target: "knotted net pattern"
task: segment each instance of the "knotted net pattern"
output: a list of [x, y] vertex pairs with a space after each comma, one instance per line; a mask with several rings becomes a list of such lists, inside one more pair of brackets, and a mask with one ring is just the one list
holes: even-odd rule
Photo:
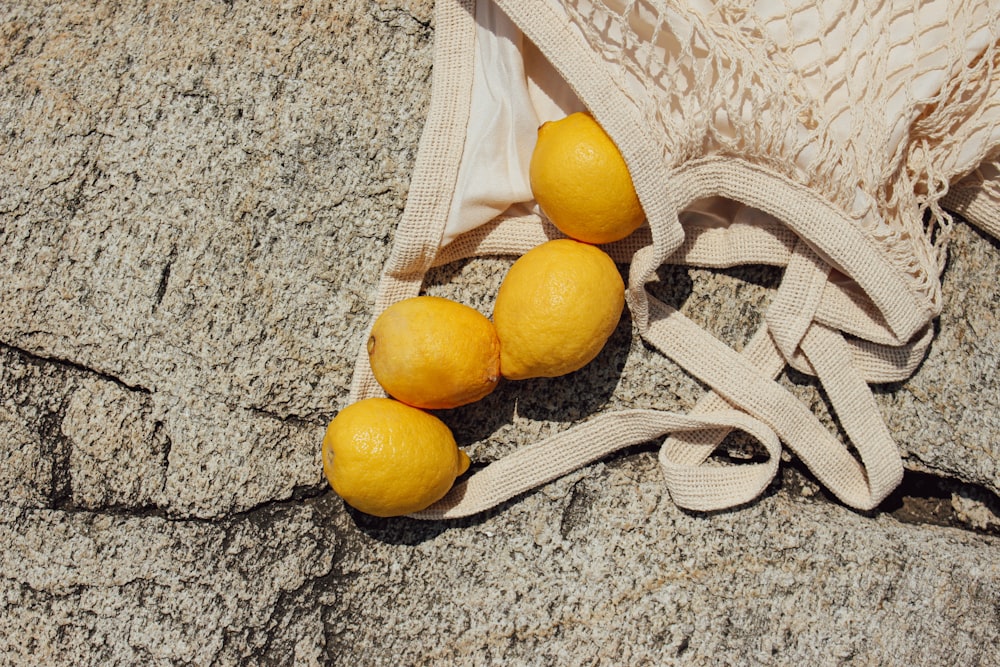
[[570, 0], [564, 4], [569, 18], [594, 50], [602, 55], [622, 92], [639, 108], [667, 164], [674, 166], [709, 155], [738, 157], [782, 174], [826, 198], [858, 225], [911, 281], [911, 288], [938, 313], [940, 309], [940, 281], [952, 217], [940, 204], [951, 183], [983, 162], [1000, 137], [997, 124], [1000, 101], [1000, 10], [989, 0], [965, 2], [898, 0], [860, 0], [851, 4], [805, 0], [734, 0], [719, 2], [628, 0], [597, 2]]

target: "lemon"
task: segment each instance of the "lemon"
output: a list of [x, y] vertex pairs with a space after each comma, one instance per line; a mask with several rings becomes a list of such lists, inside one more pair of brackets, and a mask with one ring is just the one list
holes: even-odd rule
[[571, 238], [594, 244], [609, 243], [626, 237], [641, 225], [645, 218], [626, 164], [615, 144], [591, 115], [582, 112], [572, 114], [562, 119], [545, 123], [539, 128], [537, 140], [529, 165], [529, 180], [535, 198], [544, 213], [558, 229]]
[[501, 347], [501, 374], [513, 380], [535, 377], [554, 377], [578, 370], [596, 357], [616, 327], [624, 308], [624, 283], [613, 260], [598, 247], [569, 239], [557, 239], [536, 246], [514, 262], [501, 284], [495, 302], [493, 316]]
[[323, 470], [334, 491], [350, 505], [363, 512], [382, 517], [398, 516], [422, 510], [443, 497], [453, 485], [455, 478], [467, 470], [470, 463], [468, 456], [457, 447], [451, 430], [437, 416], [388, 398], [370, 398], [353, 403], [341, 411], [329, 424], [322, 445]]
[[472, 307], [445, 298], [430, 296], [417, 296], [391, 304], [375, 321], [367, 345], [370, 363], [375, 378], [390, 396], [413, 406], [429, 409], [452, 408], [479, 400], [494, 390], [500, 378], [500, 358], [499, 343], [493, 322]]

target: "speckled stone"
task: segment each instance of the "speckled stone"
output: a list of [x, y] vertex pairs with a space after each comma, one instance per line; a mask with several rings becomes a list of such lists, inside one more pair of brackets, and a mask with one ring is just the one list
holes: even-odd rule
[[[346, 509], [322, 481], [317, 449], [327, 421], [344, 403], [381, 272], [402, 213], [429, 99], [434, 30], [431, 0], [350, 0], [296, 3], [196, 2], [7, 3], [0, 19], [0, 664], [92, 665], [715, 664], [997, 664], [1000, 660], [999, 377], [1000, 246], [957, 222], [936, 338], [924, 365], [907, 381], [875, 391], [910, 472], [905, 488], [879, 511], [862, 515], [835, 503], [790, 458], [766, 495], [746, 507], [707, 515], [680, 511], [663, 489], [653, 445], [631, 448], [478, 517], [449, 523], [373, 519]], [[483, 402], [441, 413], [477, 464], [488, 461], [607, 408], [690, 409], [705, 388], [635, 337], [627, 313], [597, 361], [566, 378], [505, 383]], [[722, 272], [664, 267], [653, 290], [737, 349], [753, 334], [782, 274], [760, 266]], [[440, 267], [427, 278], [427, 290], [488, 311], [508, 261], [489, 257]], [[836, 428], [819, 387], [797, 373], [779, 379]]]
[[[268, 7], [209, 2], [147, 8], [138, 3], [98, 3], [96, 10], [69, 4], [46, 7], [28, 3], [4, 10], [9, 59], [3, 71], [0, 149], [10, 167], [0, 170], [3, 251], [0, 255], [0, 340], [39, 361], [64, 361], [135, 394], [144, 407], [120, 438], [143, 439], [151, 451], [171, 443], [166, 484], [134, 500], [184, 515], [219, 516], [290, 495], [294, 487], [320, 484], [315, 442], [343, 398], [384, 258], [403, 204], [429, 91], [430, 4], [401, 7], [363, 2]], [[78, 397], [66, 428], [85, 443], [107, 436], [94, 418], [88, 435]], [[78, 476], [93, 459], [84, 443], [72, 457]], [[34, 428], [30, 415], [17, 429]]]
[[[405, 664], [689, 664], [693, 665], [820, 664], [989, 664], [999, 658], [995, 612], [999, 599], [996, 539], [947, 528], [914, 528], [887, 517], [865, 517], [838, 506], [782, 490], [747, 507], [708, 516], [682, 512], [662, 496], [657, 465], [652, 453], [640, 453], [575, 473], [498, 513], [454, 527], [374, 523], [355, 516], [363, 535], [346, 550], [342, 567], [355, 575], [341, 599], [344, 611], [336, 635], [339, 647], [378, 646], [369, 664], [389, 664], [392, 655]], [[383, 580], [384, 586], [371, 589], [371, 579]]]
[[273, 506], [251, 515], [216, 522], [172, 521], [160, 517], [43, 510], [20, 510], [4, 503], [0, 508], [0, 604], [4, 609], [0, 647], [3, 664], [79, 665], [84, 664], [245, 664], [247, 659], [274, 664], [322, 664], [324, 618], [337, 609], [337, 591], [323, 582], [330, 577], [341, 547], [334, 525], [310, 506]]
[[1000, 322], [996, 313], [1000, 310], [1000, 243], [964, 224], [957, 224], [950, 249], [950, 262], [943, 279], [945, 307], [937, 323], [937, 334], [927, 358], [917, 373], [895, 392], [895, 386], [878, 396], [888, 423], [907, 458], [906, 464], [913, 469], [924, 470], [984, 486], [995, 494], [1000, 494]]

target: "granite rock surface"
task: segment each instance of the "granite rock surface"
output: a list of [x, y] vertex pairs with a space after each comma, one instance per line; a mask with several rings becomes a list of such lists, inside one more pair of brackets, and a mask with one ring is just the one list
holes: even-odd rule
[[[378, 282], [402, 212], [430, 96], [434, 30], [433, 1], [123, 3], [99, 0], [61, 3], [8, 2], [0, 15], [0, 664], [389, 665], [412, 664], [818, 664], [988, 665], [1000, 663], [1000, 321], [1000, 244], [959, 221], [944, 282], [945, 306], [930, 353], [913, 377], [875, 392], [908, 469], [902, 488], [876, 512], [860, 514], [835, 503], [793, 459], [763, 497], [745, 507], [706, 515], [678, 510], [663, 489], [652, 443], [586, 467], [480, 517], [447, 523], [373, 519], [347, 509], [322, 481], [318, 448], [327, 421], [344, 405]], [[691, 408], [704, 388], [637, 339], [626, 316], [597, 361], [569, 378], [508, 383], [481, 403], [443, 414], [474, 460], [485, 462], [607, 407]], [[781, 272], [759, 267], [720, 272], [673, 267], [660, 272], [665, 288], [688, 315], [737, 348], [754, 333]], [[509, 262], [493, 257], [444, 266], [428, 276], [427, 291], [463, 300], [485, 311]], [[833, 424], [819, 387], [791, 371], [780, 380]]]

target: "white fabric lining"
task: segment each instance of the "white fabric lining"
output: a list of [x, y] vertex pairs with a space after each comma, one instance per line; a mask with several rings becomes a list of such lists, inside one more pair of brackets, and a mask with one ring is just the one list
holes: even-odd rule
[[520, 205], [516, 213], [520, 215], [525, 207], [536, 212], [528, 178], [528, 167], [540, 124], [585, 109], [569, 87], [513, 24], [493, 3], [481, 2], [476, 5], [476, 43], [472, 100], [466, 140], [454, 198], [442, 241], [443, 247], [461, 234], [476, 228], [505, 213], [512, 206]]

